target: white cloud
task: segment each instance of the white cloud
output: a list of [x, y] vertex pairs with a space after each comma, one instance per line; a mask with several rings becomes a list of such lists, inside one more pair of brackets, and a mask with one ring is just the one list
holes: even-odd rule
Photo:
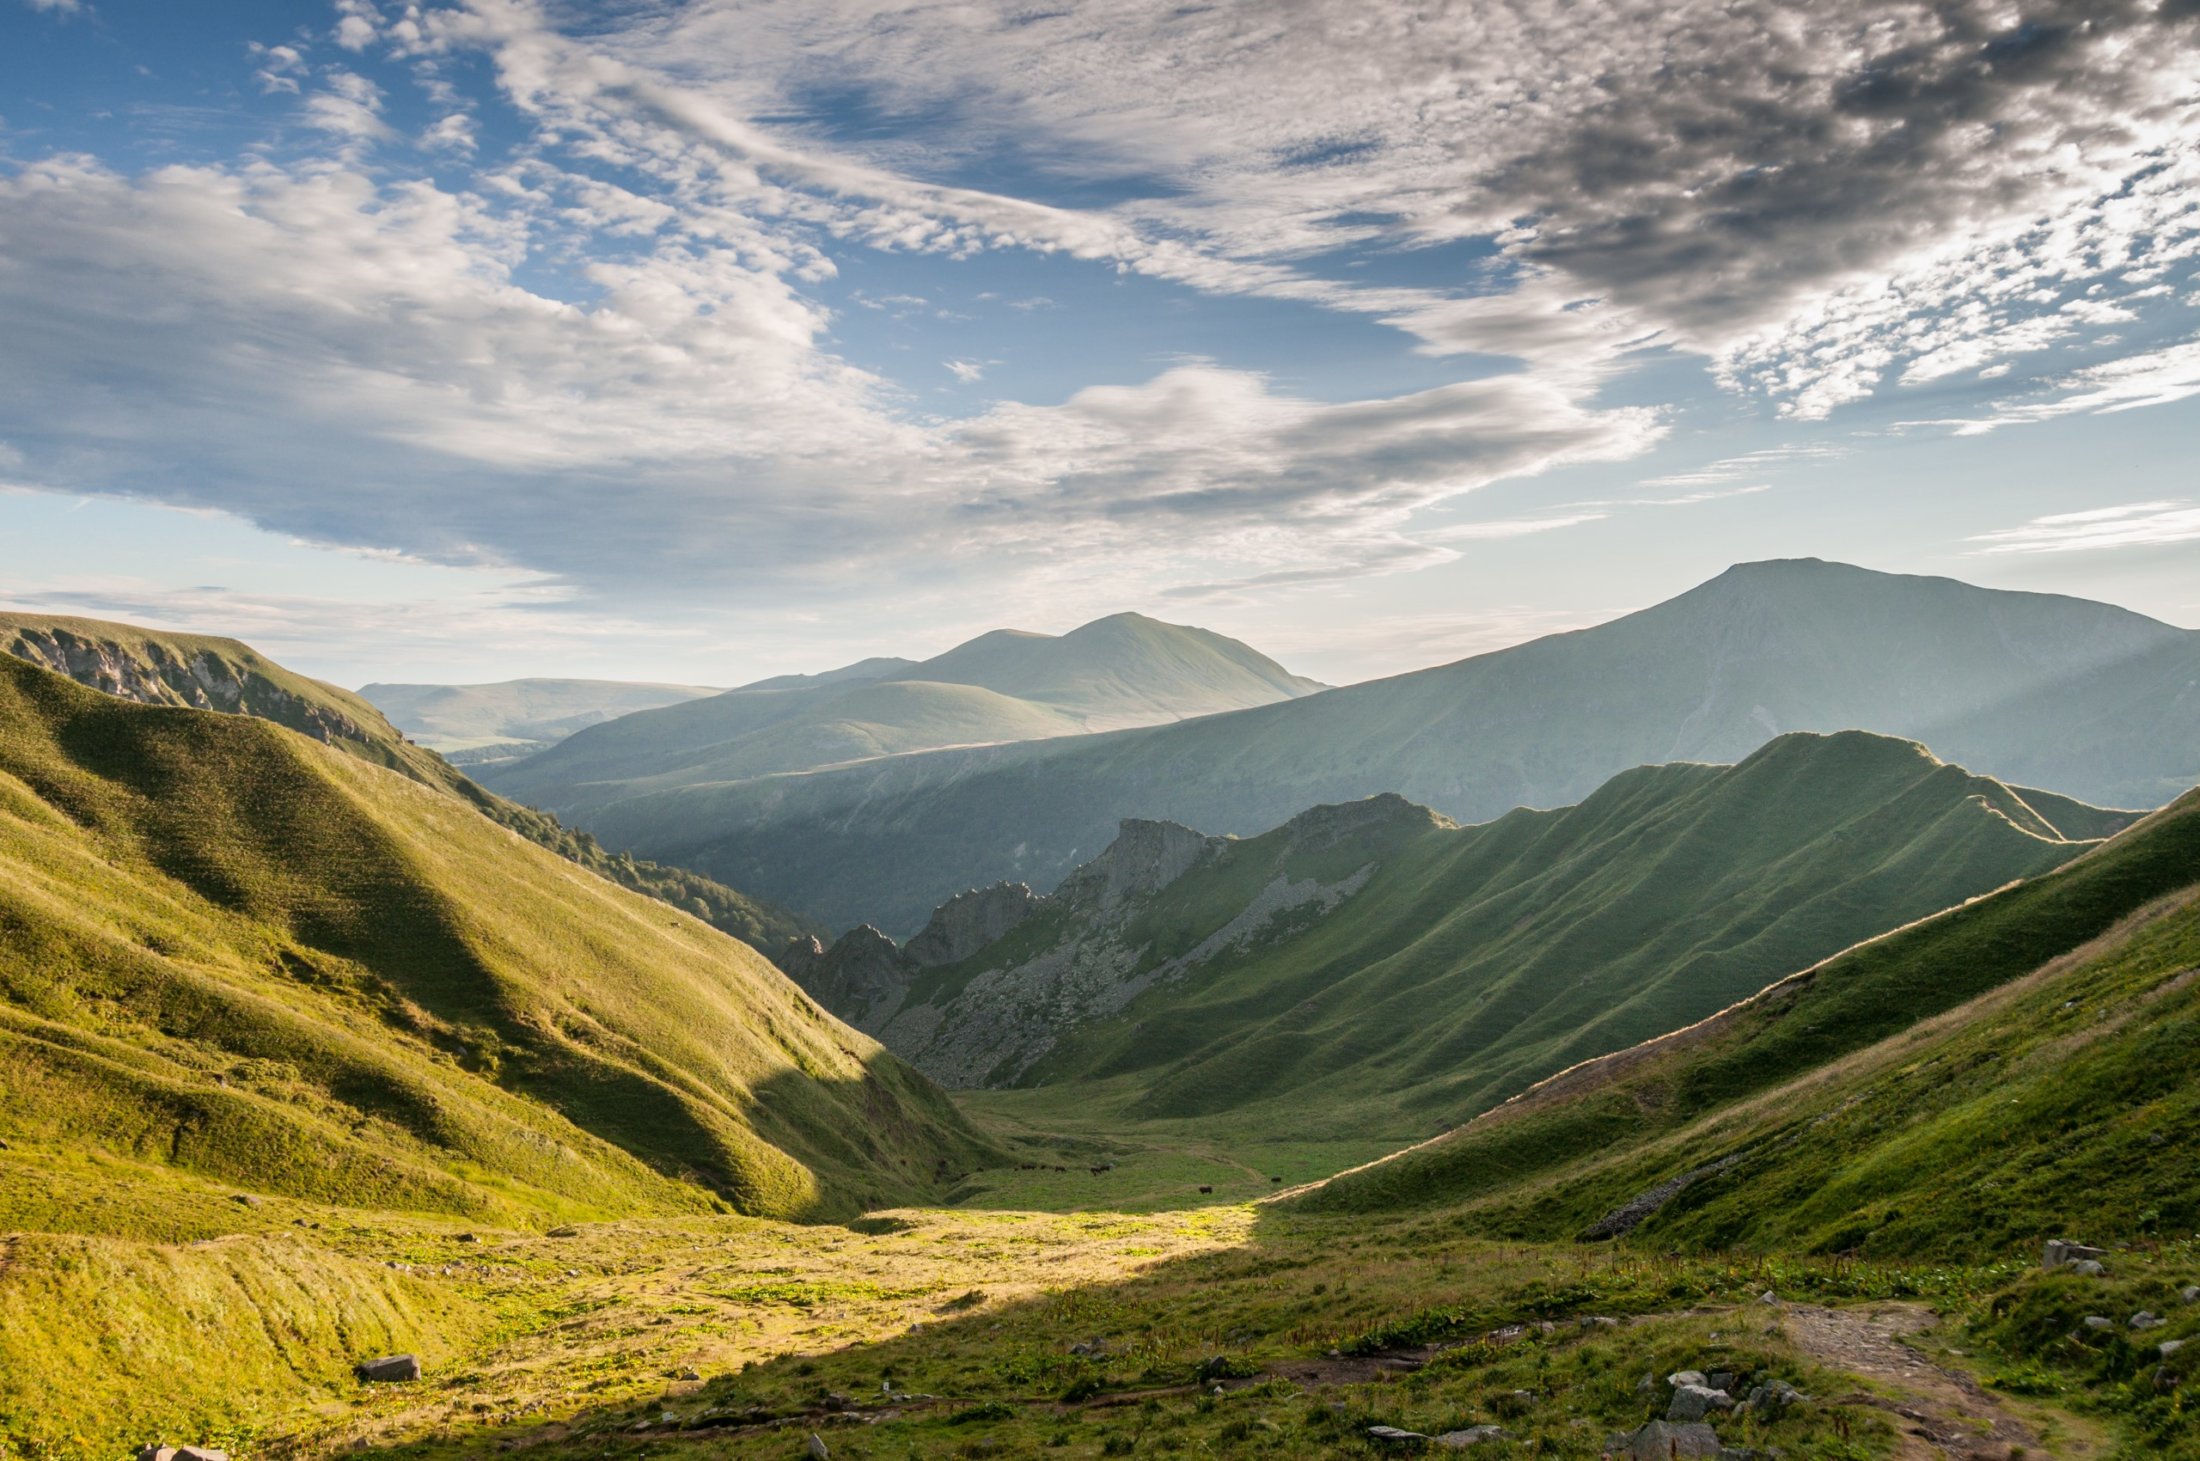
[[2073, 415], [2105, 414], [2180, 401], [2200, 394], [2200, 340], [2193, 340], [2089, 367], [2054, 383], [2054, 393], [2043, 399], [2001, 401], [1987, 417], [1949, 422], [1960, 435], [1980, 435], [2007, 425], [2035, 423]]
[[956, 359], [943, 362], [944, 367], [959, 381], [966, 384], [975, 383], [982, 379], [986, 367], [984, 362]]
[[2035, 518], [2023, 526], [1977, 535], [1969, 541], [1984, 545], [1973, 552], [1990, 555], [2057, 553], [2159, 545], [2200, 540], [2200, 506], [2178, 501], [2153, 501]]

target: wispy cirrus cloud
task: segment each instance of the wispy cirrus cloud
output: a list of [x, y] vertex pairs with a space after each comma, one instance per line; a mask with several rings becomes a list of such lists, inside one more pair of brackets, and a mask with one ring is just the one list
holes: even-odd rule
[[2186, 501], [2153, 501], [2040, 517], [2014, 528], [1976, 535], [1968, 541], [1981, 545], [1972, 551], [1984, 555], [2065, 553], [2163, 545], [2200, 540], [2200, 506]]

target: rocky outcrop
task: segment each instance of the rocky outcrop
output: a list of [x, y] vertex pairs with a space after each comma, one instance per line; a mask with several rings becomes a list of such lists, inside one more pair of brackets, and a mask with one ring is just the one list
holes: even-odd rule
[[787, 972], [817, 1001], [844, 1020], [869, 1030], [900, 1005], [912, 968], [895, 940], [871, 925], [861, 925], [843, 935], [801, 973]]
[[1229, 838], [1210, 837], [1175, 822], [1126, 819], [1120, 823], [1118, 837], [1098, 857], [1074, 870], [1052, 896], [1079, 911], [1097, 913], [1108, 911], [1137, 896], [1148, 895], [1170, 884], [1214, 852], [1227, 845]]
[[934, 967], [959, 963], [1002, 938], [1029, 919], [1046, 902], [1025, 884], [1004, 882], [988, 888], [958, 894], [937, 909], [924, 929], [909, 941], [902, 953], [917, 967]]

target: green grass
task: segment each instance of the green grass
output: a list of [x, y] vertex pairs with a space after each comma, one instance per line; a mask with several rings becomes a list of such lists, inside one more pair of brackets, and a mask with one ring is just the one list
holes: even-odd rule
[[251, 716], [296, 730], [360, 760], [391, 769], [465, 800], [493, 821], [607, 879], [671, 904], [773, 956], [793, 938], [825, 932], [822, 926], [754, 899], [698, 873], [606, 851], [589, 834], [566, 829], [553, 815], [490, 794], [436, 754], [403, 736], [366, 697], [296, 674], [235, 640], [150, 630], [106, 621], [0, 613], [0, 651], [56, 671], [106, 693], [141, 703], [198, 708]]
[[248, 717], [150, 707], [110, 698], [13, 659], [0, 660], [0, 1137], [97, 1146], [258, 1190], [366, 1207], [430, 1210], [498, 1218], [731, 1207], [789, 1215], [844, 1213], [926, 1192], [940, 1165], [961, 1166], [985, 1148], [935, 1089], [863, 1038], [828, 1019], [758, 955], [693, 918], [617, 888], [508, 833], [456, 798]]
[[[1029, 1122], [1088, 1127], [1099, 1117], [1127, 1133], [1159, 1123], [1184, 1134], [1246, 1138], [1389, 1136], [1404, 1144], [1475, 1115], [1560, 1069], [1704, 1017], [1860, 940], [2064, 863], [2086, 849], [2012, 789], [1939, 762], [1912, 743], [1853, 732], [1781, 737], [1733, 768], [1683, 764], [1626, 772], [1577, 807], [1458, 829], [1396, 797], [1313, 811], [1262, 837], [1230, 842], [1145, 901], [1101, 910], [1065, 893], [1004, 939], [957, 965], [915, 972], [898, 1013], [866, 1028], [935, 1076], [998, 1068], [1030, 1092], [1004, 1101]], [[1118, 1013], [1077, 1018], [1076, 992], [1096, 950], [1133, 950], [1124, 980], [1137, 980], [1200, 947], [1274, 883], [1341, 885], [1358, 876], [1365, 882], [1326, 914], [1296, 913], [1148, 987]], [[1006, 1062], [1032, 1027], [1052, 1027], [1059, 1042], [1027, 1070]], [[2056, 798], [2054, 813], [2091, 831], [2115, 819]]]
[[2023, 1249], [2072, 1214], [2098, 1235], [2134, 1240], [2199, 1224], [2188, 1154], [2200, 1123], [2190, 1078], [2200, 1026], [2191, 971], [2200, 965], [2200, 793], [2193, 793], [2057, 872], [1929, 919], [1785, 981], [1710, 1023], [1572, 1072], [1449, 1136], [1335, 1180], [1301, 1199], [1309, 1208], [1368, 1211], [1464, 1203], [1467, 1227], [1526, 1236], [1569, 1236], [1658, 1182], [1733, 1159], [1650, 1217], [1641, 1230], [1697, 1243], [1822, 1251], [1998, 1257]]

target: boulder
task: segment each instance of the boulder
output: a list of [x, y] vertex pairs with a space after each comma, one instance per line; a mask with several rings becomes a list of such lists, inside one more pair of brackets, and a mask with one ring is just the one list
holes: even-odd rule
[[1370, 1439], [1381, 1443], [1398, 1445], [1411, 1444], [1426, 1444], [1431, 1438], [1423, 1433], [1414, 1432], [1391, 1426], [1377, 1424], [1368, 1427], [1366, 1433]]
[[1615, 1457], [1632, 1458], [1636, 1461], [1675, 1461], [1679, 1458], [1719, 1458], [1723, 1449], [1713, 1429], [1705, 1423], [1672, 1424], [1665, 1421], [1652, 1420], [1631, 1434], [1614, 1435], [1605, 1448]]
[[187, 1445], [175, 1449], [175, 1461], [229, 1461], [229, 1454], [224, 1450], [215, 1448]]
[[2046, 1241], [2043, 1252], [2043, 1268], [2054, 1269], [2089, 1260], [2098, 1260], [2107, 1256], [2105, 1250], [2063, 1239]]
[[1754, 1413], [1775, 1413], [1802, 1402], [1808, 1398], [1791, 1384], [1782, 1380], [1770, 1380], [1751, 1389], [1746, 1403]]
[[355, 1373], [361, 1381], [369, 1383], [393, 1383], [417, 1381], [422, 1377], [422, 1366], [413, 1354], [400, 1354], [360, 1362], [355, 1365]]
[[1684, 1386], [1703, 1386], [1708, 1383], [1707, 1377], [1703, 1372], [1692, 1370], [1683, 1370], [1669, 1374], [1666, 1378], [1668, 1384], [1676, 1388]]
[[2132, 1316], [2129, 1321], [2129, 1327], [2134, 1330], [2143, 1330], [2162, 1327], [2167, 1321], [2151, 1312], [2142, 1310]]
[[2106, 1277], [2107, 1272], [2104, 1265], [2096, 1259], [2081, 1259], [2067, 1264], [2069, 1271], [2078, 1276], [2096, 1278]]
[[2181, 1301], [2188, 1304], [2200, 1302], [2200, 1285], [2188, 1285], [2181, 1289], [2179, 1295]]
[[2084, 1316], [2081, 1322], [2083, 1328], [2092, 1331], [2110, 1331], [2116, 1327], [2113, 1321], [2105, 1316], [2095, 1315]]
[[1670, 1403], [1666, 1419], [1673, 1422], [1686, 1423], [1701, 1421], [1712, 1412], [1730, 1410], [1735, 1406], [1732, 1397], [1724, 1391], [1700, 1384], [1677, 1385]]
[[2182, 1340], [2166, 1340], [2156, 1346], [2158, 1352], [2163, 1358], [2167, 1358], [2178, 1352], [2186, 1342]]
[[1731, 1396], [1737, 1388], [1739, 1377], [1732, 1372], [1717, 1371], [1709, 1373], [1706, 1383], [1709, 1388], [1727, 1393]]
[[1460, 1430], [1441, 1433], [1433, 1438], [1434, 1445], [1450, 1449], [1467, 1449], [1488, 1441], [1502, 1440], [1505, 1434], [1501, 1427], [1491, 1424], [1482, 1424]]
[[155, 1444], [144, 1445], [137, 1453], [135, 1461], [174, 1461], [177, 1454], [177, 1447]]
[[805, 1454], [809, 1461], [830, 1461], [831, 1452], [826, 1442], [815, 1431], [808, 1434], [805, 1449]]

